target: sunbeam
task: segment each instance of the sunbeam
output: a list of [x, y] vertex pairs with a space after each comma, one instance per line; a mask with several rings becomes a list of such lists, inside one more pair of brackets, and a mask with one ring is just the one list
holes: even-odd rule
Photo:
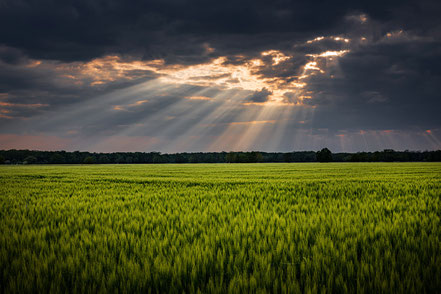
[[[56, 127], [60, 125], [67, 125], [71, 128], [79, 127], [94, 123], [109, 116], [109, 112], [115, 105], [136, 103], [137, 101], [147, 99], [152, 96], [176, 87], [173, 85], [166, 85], [153, 81], [150, 81], [132, 86], [128, 88], [115, 90], [109, 93], [97, 96], [87, 100], [76, 103], [64, 108], [57, 109], [57, 113], [48, 120], [40, 121], [35, 125], [41, 128], [47, 128]], [[81, 116], [81, 120], [77, 119]]]
[[198, 150], [211, 151], [205, 148], [206, 142], [211, 138], [217, 134], [218, 123], [224, 119], [231, 111], [235, 109], [236, 104], [242, 101], [239, 99], [244, 99], [245, 96], [240, 92], [242, 91], [233, 90], [221, 92], [213, 98], [217, 102], [215, 107], [211, 107], [211, 111], [204, 114], [198, 122], [189, 127], [186, 131], [180, 134], [172, 140], [171, 147], [173, 147], [167, 151], [186, 150]]

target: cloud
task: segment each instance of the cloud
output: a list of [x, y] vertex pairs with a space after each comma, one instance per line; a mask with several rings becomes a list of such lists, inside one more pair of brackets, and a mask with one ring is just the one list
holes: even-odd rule
[[368, 103], [382, 103], [388, 101], [388, 98], [384, 96], [380, 93], [376, 91], [364, 91], [366, 92], [362, 92], [361, 95], [362, 96], [366, 98]]
[[252, 94], [247, 97], [246, 100], [246, 101], [250, 102], [261, 103], [268, 101], [269, 97], [272, 93], [272, 92], [265, 88], [263, 88], [259, 91], [256, 91]]
[[280, 49], [287, 40], [308, 38], [331, 34], [343, 25], [345, 19], [351, 22], [355, 18], [368, 20], [359, 22], [359, 26], [370, 21], [388, 21], [394, 26], [405, 28], [411, 27], [421, 30], [433, 28], [436, 24], [440, 9], [435, 0], [427, 0], [412, 4], [400, 1], [348, 1], [332, 2], [314, 1], [302, 2], [298, 1], [270, 2], [264, 0], [252, 1], [248, 0], [239, 2], [231, 0], [219, 2], [197, 0], [185, 1], [135, 1], [130, 3], [120, 0], [105, 2], [82, 0], [73, 2], [42, 0], [26, 0], [20, 1], [4, 0], [0, 12], [0, 24], [2, 41], [12, 47], [21, 48], [25, 53], [33, 58], [69, 61], [84, 61], [110, 54], [127, 54], [140, 56], [147, 60], [164, 59], [172, 63], [199, 63], [213, 56], [232, 55], [236, 53], [265, 52], [265, 47], [271, 49]]
[[316, 114], [315, 127], [343, 128], [353, 127], [358, 128], [386, 128], [408, 129], [418, 127], [430, 129], [441, 125], [441, 120], [435, 111], [441, 106], [439, 96], [441, 89], [441, 64], [438, 55], [441, 50], [441, 41], [403, 39], [399, 42], [386, 42], [382, 40], [360, 47], [339, 59], [339, 71], [338, 76], [333, 77], [326, 75], [315, 76], [308, 80], [308, 90], [313, 93], [307, 103], [316, 107]]

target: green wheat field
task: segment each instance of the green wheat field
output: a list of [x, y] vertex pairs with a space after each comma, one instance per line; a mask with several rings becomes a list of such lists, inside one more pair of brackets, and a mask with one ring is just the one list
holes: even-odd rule
[[284, 163], [276, 164], [89, 165], [0, 166], [0, 293], [54, 292], [150, 293], [265, 293], [441, 293], [441, 163]]

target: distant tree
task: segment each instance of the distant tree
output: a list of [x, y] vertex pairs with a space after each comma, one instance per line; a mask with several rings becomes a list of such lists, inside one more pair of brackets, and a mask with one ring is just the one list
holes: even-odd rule
[[176, 154], [175, 158], [175, 162], [178, 163], [184, 163], [188, 162], [187, 158], [182, 154]]
[[198, 162], [198, 158], [197, 155], [190, 155], [188, 161], [190, 163], [196, 163]]
[[441, 161], [441, 150], [437, 150], [437, 151], [430, 152], [428, 156], [427, 161]]
[[50, 159], [50, 163], [57, 164], [65, 163], [65, 158], [61, 155], [58, 153], [56, 153], [52, 155]]
[[108, 157], [105, 155], [101, 155], [99, 158], [99, 163], [106, 164], [110, 162]]
[[368, 153], [364, 152], [358, 152], [360, 153], [356, 153], [349, 156], [349, 161], [356, 162], [364, 162], [369, 161], [369, 157]]
[[72, 162], [77, 163], [82, 163], [82, 161], [83, 161], [81, 156], [81, 152], [77, 151], [72, 152], [74, 153], [70, 153], [72, 154], [71, 159]]
[[293, 160], [293, 154], [291, 151], [290, 153], [286, 153], [283, 155], [284, 161], [285, 162], [292, 162]]
[[92, 156], [88, 156], [84, 159], [83, 163], [86, 164], [91, 164], [95, 163], [95, 158]]
[[248, 160], [246, 161], [248, 162], [262, 162], [263, 158], [262, 154], [260, 152], [252, 151], [253, 152], [247, 153]]
[[165, 161], [163, 157], [162, 157], [160, 152], [152, 152], [152, 154], [153, 160], [152, 158], [153, 163], [164, 163], [164, 161]]
[[125, 163], [126, 163], [126, 160], [124, 156], [120, 155], [118, 155], [116, 159], [116, 163], [120, 164]]
[[28, 156], [24, 159], [23, 163], [26, 164], [35, 164], [37, 162], [37, 158], [34, 156]]
[[263, 162], [263, 157], [262, 153], [258, 152], [255, 152], [255, 156], [256, 162]]
[[195, 163], [208, 163], [213, 162], [222, 163], [227, 162], [231, 163], [242, 162], [309, 162], [323, 161], [344, 162], [352, 161], [357, 162], [388, 161], [411, 161], [415, 162], [422, 161], [441, 161], [441, 150], [431, 151], [396, 151], [389, 149], [373, 152], [345, 153], [337, 153], [333, 154], [326, 148], [318, 152], [310, 151], [305, 151], [285, 153], [277, 152], [210, 152], [163, 154], [158, 152], [142, 153], [143, 152], [127, 153], [122, 152], [114, 153], [101, 153], [53, 151], [7, 150], [0, 150], [0, 164], [38, 163], [42, 164], [49, 163], [57, 164], [62, 163], [77, 164], [84, 163], [85, 158], [90, 156], [94, 158], [94, 163], [182, 163], [186, 162]]
[[235, 152], [229, 152], [226, 156], [226, 162], [228, 163], [232, 163], [236, 162], [237, 156]]
[[398, 154], [392, 149], [384, 149], [384, 151], [380, 153], [382, 153], [382, 159], [381, 161], [391, 162], [394, 161], [398, 161], [397, 158], [396, 154]]
[[316, 155], [317, 161], [322, 162], [331, 162], [332, 160], [332, 152], [327, 148], [323, 148], [323, 149], [317, 152]]

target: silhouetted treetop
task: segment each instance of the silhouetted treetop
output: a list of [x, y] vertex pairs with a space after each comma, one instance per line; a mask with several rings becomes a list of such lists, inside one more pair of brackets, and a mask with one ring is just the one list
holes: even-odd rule
[[0, 150], [0, 164], [93, 164], [91, 163], [100, 164], [116, 163], [120, 164], [135, 163], [153, 164], [166, 163], [244, 163], [267, 162], [376, 162], [440, 161], [441, 161], [441, 150], [420, 152], [412, 151], [396, 151], [388, 149], [383, 151], [351, 153], [332, 153], [327, 147], [317, 152], [311, 151], [283, 152], [261, 152], [257, 151], [247, 152], [204, 152], [165, 154], [158, 152], [128, 152], [102, 153], [54, 151], [8, 150]]

